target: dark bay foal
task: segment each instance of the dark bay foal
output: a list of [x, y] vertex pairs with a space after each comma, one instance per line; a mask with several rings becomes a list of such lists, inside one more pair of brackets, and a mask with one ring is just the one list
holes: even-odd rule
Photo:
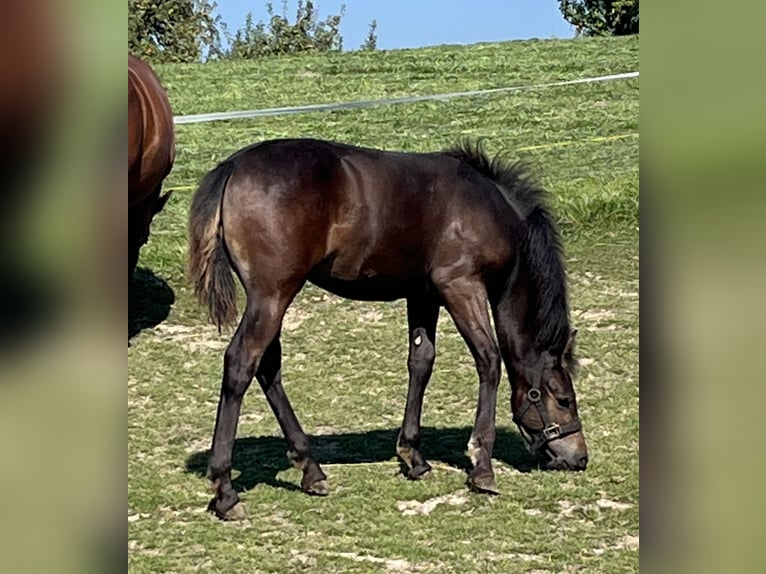
[[[208, 472], [217, 492], [210, 506], [222, 518], [240, 518], [243, 510], [231, 482], [232, 453], [242, 399], [254, 376], [258, 381], [285, 435], [292, 463], [303, 471], [302, 489], [311, 494], [327, 495], [326, 476], [312, 455], [310, 446], [281, 383], [280, 331], [284, 313], [307, 280], [342, 297], [365, 300], [407, 299], [409, 333], [409, 389], [397, 450], [414, 480], [431, 469], [420, 451], [420, 421], [424, 394], [434, 363], [437, 319], [440, 307], [446, 307], [475, 359], [480, 382], [475, 422], [468, 449], [473, 465], [468, 484], [479, 492], [497, 493], [491, 459], [495, 437], [496, 398], [503, 359], [510, 377], [514, 418], [534, 448], [546, 451], [552, 468], [585, 469], [588, 453], [579, 421], [572, 379], [573, 360], [566, 285], [559, 234], [544, 200], [545, 192], [519, 166], [489, 159], [477, 145], [465, 144], [441, 153], [397, 153], [308, 139], [266, 141], [238, 151], [206, 175], [194, 197], [190, 215], [190, 274], [199, 297], [218, 326], [236, 321], [234, 270], [247, 294], [246, 308], [224, 357], [223, 380]], [[488, 305], [494, 317], [496, 339], [491, 325]]]

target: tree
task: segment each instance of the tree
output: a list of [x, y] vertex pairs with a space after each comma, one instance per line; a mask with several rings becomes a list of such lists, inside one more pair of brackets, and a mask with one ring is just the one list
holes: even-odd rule
[[373, 19], [369, 26], [368, 34], [364, 42], [360, 48], [363, 51], [375, 51], [377, 48], [377, 21]]
[[591, 36], [606, 35], [624, 35], [637, 34], [639, 30], [639, 0], [559, 0], [560, 9], [565, 20], [574, 25], [579, 35]]
[[219, 25], [220, 17], [211, 15], [217, 4], [204, 0], [128, 0], [128, 47], [130, 52], [137, 56], [151, 61], [174, 62], [186, 62], [199, 61], [204, 56], [213, 57], [221, 54]]

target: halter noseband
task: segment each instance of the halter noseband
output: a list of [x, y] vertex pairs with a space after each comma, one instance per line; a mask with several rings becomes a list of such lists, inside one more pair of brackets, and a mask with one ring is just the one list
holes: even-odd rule
[[[541, 389], [543, 378], [543, 371], [541, 368], [539, 376], [535, 376], [535, 381], [524, 399], [518, 412], [513, 415], [513, 420], [519, 428], [523, 437], [527, 440], [530, 450], [536, 451], [542, 448], [550, 441], [572, 434], [581, 430], [581, 425], [580, 420], [576, 419], [564, 425], [560, 425], [550, 420], [546, 409], [542, 402], [542, 394]], [[543, 427], [535, 439], [528, 435], [521, 423], [525, 414], [534, 404], [543, 423]]]

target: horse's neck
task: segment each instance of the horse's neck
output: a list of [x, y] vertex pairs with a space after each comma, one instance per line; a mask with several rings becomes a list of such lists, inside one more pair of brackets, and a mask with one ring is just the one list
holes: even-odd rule
[[497, 337], [508, 372], [518, 375], [530, 369], [534, 369], [540, 359], [540, 355], [535, 349], [534, 343], [536, 334], [535, 321], [535, 296], [530, 292], [526, 271], [522, 269], [517, 269], [500, 295], [492, 304]]

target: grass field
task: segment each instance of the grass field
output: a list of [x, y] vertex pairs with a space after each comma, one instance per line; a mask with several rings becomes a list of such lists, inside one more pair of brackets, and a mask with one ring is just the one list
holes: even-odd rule
[[[178, 126], [178, 158], [166, 186], [180, 188], [156, 220], [130, 292], [128, 508], [129, 571], [134, 572], [232, 571], [237, 572], [632, 572], [638, 569], [638, 80], [622, 80], [443, 102]], [[186, 222], [192, 187], [218, 161], [240, 147], [267, 138], [304, 135], [390, 149], [435, 151], [465, 136], [486, 136], [488, 151], [509, 150], [535, 164], [553, 196], [566, 246], [572, 309], [582, 366], [575, 384], [592, 462], [584, 474], [537, 471], [511, 421], [507, 378], [500, 387], [495, 469], [502, 495], [492, 498], [467, 492], [465, 446], [475, 410], [478, 382], [470, 354], [444, 311], [439, 324], [436, 366], [425, 400], [423, 452], [436, 468], [427, 480], [410, 483], [399, 476], [394, 446], [405, 400], [407, 339], [404, 303], [364, 303], [342, 300], [312, 287], [305, 288], [287, 315], [283, 337], [285, 387], [330, 479], [331, 495], [319, 500], [299, 492], [300, 472], [289, 467], [280, 431], [257, 385], [246, 396], [234, 455], [235, 481], [250, 516], [241, 523], [222, 523], [204, 511], [211, 494], [204, 476], [220, 384], [222, 355], [231, 333], [218, 335], [192, 297], [185, 280]], [[565, 41], [533, 41], [362, 54], [293, 57], [245, 63], [159, 66], [176, 115], [532, 84], [638, 69], [638, 38]]]

